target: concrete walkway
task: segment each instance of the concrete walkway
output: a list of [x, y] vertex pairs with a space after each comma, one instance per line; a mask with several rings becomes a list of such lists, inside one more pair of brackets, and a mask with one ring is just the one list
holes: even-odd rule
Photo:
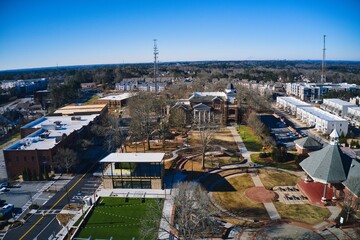
[[331, 212], [331, 216], [328, 219], [329, 221], [333, 221], [338, 217], [341, 212], [341, 208], [336, 206], [327, 206], [327, 209]]
[[[236, 143], [241, 151], [241, 155], [242, 154], [244, 158], [248, 159], [249, 162], [251, 162], [250, 156], [251, 152], [247, 151], [247, 149], [237, 131], [235, 127], [228, 127], [232, 134]], [[268, 203], [263, 203], [268, 213], [271, 220], [277, 220], [281, 219], [281, 218], [275, 206], [272, 202]], [[263, 182], [262, 184], [261, 180], [257, 174], [250, 174], [255, 186], [257, 186], [264, 187]]]
[[173, 176], [173, 178], [167, 178], [165, 179], [166, 185], [170, 188], [165, 190], [172, 194], [167, 194], [165, 198], [164, 203], [162, 214], [162, 218], [160, 222], [160, 225], [157, 239], [161, 240], [170, 239], [175, 239], [170, 236], [171, 225], [171, 221], [173, 216], [174, 198], [177, 193], [177, 184], [181, 183], [186, 177], [186, 175], [181, 173], [177, 171]]

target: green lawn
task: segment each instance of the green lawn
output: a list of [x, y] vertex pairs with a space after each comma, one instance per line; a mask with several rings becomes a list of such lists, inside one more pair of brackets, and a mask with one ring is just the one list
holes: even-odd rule
[[[252, 162], [266, 166], [274, 167], [289, 170], [294, 171], [298, 171], [299, 169], [300, 168], [296, 165], [295, 160], [292, 160], [287, 162], [281, 163], [273, 161], [271, 157], [261, 158], [260, 158], [258, 153], [255, 153], [250, 156]], [[292, 156], [292, 158], [294, 158], [294, 154], [291, 153], [290, 156]]]
[[240, 125], [237, 129], [237, 130], [243, 141], [248, 151], [261, 151], [263, 146], [259, 137], [255, 135], [251, 128], [247, 127], [249, 126]]
[[[100, 199], [99, 204], [94, 210], [87, 222], [82, 227], [77, 237], [82, 238], [86, 238], [90, 237], [100, 239], [110, 239], [111, 236], [114, 239], [125, 239], [123, 240], [141, 239], [140, 232], [140, 228], [147, 227], [142, 223], [146, 222], [147, 226], [151, 225], [155, 227], [159, 225], [160, 219], [156, 222], [146, 221], [150, 215], [148, 213], [159, 199], [145, 199], [145, 203], [141, 201], [141, 199], [130, 198], [127, 203], [124, 198], [112, 197], [105, 197]], [[153, 236], [147, 239], [155, 239], [157, 232], [153, 232]]]

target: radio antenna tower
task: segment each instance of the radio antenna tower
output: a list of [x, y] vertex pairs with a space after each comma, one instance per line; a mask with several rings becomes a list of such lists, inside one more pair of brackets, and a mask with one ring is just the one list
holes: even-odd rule
[[157, 46], [157, 39], [152, 40], [154, 41], [154, 54], [153, 52], [154, 56], [154, 79], [155, 89], [155, 93], [157, 90], [157, 70], [158, 54], [159, 54]]
[[326, 35], [323, 35], [323, 57], [322, 64], [321, 79], [321, 83], [325, 83], [326, 81], [326, 75], [325, 70], [326, 72], [325, 67], [326, 69], [325, 54], [326, 49], [325, 46], [325, 41]]

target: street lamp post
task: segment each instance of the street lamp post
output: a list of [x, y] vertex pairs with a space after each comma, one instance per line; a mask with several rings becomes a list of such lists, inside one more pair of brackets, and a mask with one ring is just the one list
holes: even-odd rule
[[69, 209], [70, 207], [70, 199], [69, 199], [67, 186], [65, 185], [64, 187], [66, 192], [67, 202]]

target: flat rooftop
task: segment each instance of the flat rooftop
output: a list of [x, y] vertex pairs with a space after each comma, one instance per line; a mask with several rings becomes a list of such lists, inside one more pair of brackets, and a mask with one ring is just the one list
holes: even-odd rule
[[349, 107], [348, 112], [359, 112], [360, 114], [360, 107]]
[[53, 148], [65, 135], [68, 136], [75, 131], [79, 131], [85, 126], [89, 125], [89, 123], [95, 120], [95, 118], [99, 116], [99, 114], [90, 114], [92, 115], [72, 116], [48, 116], [41, 118], [22, 127], [23, 128], [31, 128], [40, 129], [9, 146], [4, 150], [47, 150]]
[[69, 105], [61, 108], [55, 111], [54, 114], [69, 115], [82, 114], [89, 113], [93, 113], [93, 114], [97, 113], [101, 113], [106, 106], [106, 104], [93, 104], [89, 105]]
[[160, 163], [164, 157], [165, 153], [112, 153], [99, 161], [105, 163], [132, 162], [156, 163]]
[[338, 105], [345, 106], [355, 106], [353, 107], [357, 106], [356, 104], [345, 101], [340, 99], [334, 98], [330, 99], [324, 99], [324, 101], [327, 100], [325, 101], [330, 102]]
[[282, 99], [291, 104], [297, 106], [311, 106], [311, 104], [305, 102], [293, 97], [278, 97], [276, 98]]
[[314, 107], [299, 107], [299, 108], [304, 110], [309, 113], [320, 118], [321, 119], [331, 122], [329, 121], [341, 121], [346, 122], [348, 121], [344, 119], [335, 115], [329, 113], [318, 108]]
[[124, 93], [116, 95], [111, 95], [98, 99], [101, 100], [115, 100], [119, 101], [127, 99], [136, 95], [135, 93]]
[[217, 97], [215, 96], [222, 97], [226, 97], [226, 93], [224, 92], [195, 92], [194, 91], [193, 96], [199, 96], [203, 97], [208, 96], [212, 96]]

